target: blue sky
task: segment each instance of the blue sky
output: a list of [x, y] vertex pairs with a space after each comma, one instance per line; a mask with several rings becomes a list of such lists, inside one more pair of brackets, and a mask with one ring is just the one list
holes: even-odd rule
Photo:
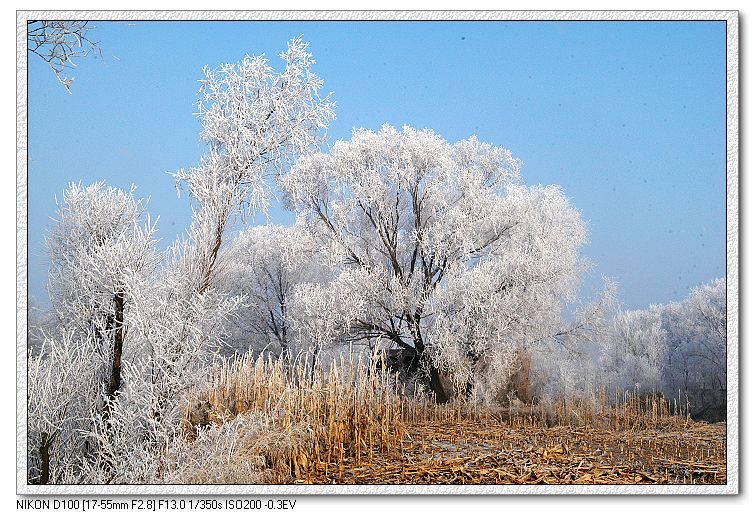
[[[311, 45], [318, 73], [338, 104], [337, 116], [328, 133], [330, 141], [349, 138], [353, 127], [379, 128], [383, 123], [431, 128], [451, 142], [476, 134], [481, 140], [508, 148], [524, 163], [522, 174], [525, 184], [559, 184], [589, 224], [590, 240], [583, 253], [595, 264], [586, 281], [589, 290], [604, 275], [617, 279], [623, 304], [633, 309], [684, 298], [690, 287], [725, 274], [725, 55], [725, 22], [97, 22], [90, 35], [100, 42], [106, 60], [80, 60], [70, 96], [42, 61], [32, 56], [29, 63], [29, 294], [44, 300], [47, 266], [43, 237], [55, 212], [54, 195], [60, 196], [69, 182], [105, 180], [109, 185], [125, 188], [136, 183], [138, 196], [150, 197], [149, 212], [160, 217], [159, 234], [165, 246], [189, 225], [190, 211], [187, 198], [178, 199], [169, 172], [196, 164], [202, 151], [194, 106], [202, 66], [239, 61], [246, 54], [267, 54], [276, 68], [287, 40], [301, 34]], [[275, 208], [271, 219], [285, 224], [293, 216]]]

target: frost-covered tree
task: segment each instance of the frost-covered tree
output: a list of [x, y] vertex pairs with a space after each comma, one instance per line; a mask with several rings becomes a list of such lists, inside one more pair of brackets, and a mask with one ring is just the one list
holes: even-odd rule
[[27, 378], [28, 382], [27, 443], [28, 480], [34, 484], [81, 482], [83, 463], [92, 456], [89, 440], [84, 435], [91, 427], [91, 413], [99, 407], [102, 395], [101, 370], [105, 363], [98, 351], [99, 342], [91, 338], [74, 336], [67, 330], [53, 335], [44, 334], [38, 349], [28, 352]]
[[307, 49], [308, 45], [299, 38], [289, 42], [287, 50], [280, 55], [285, 63], [284, 71], [276, 73], [264, 56], [246, 56], [239, 64], [226, 64], [215, 70], [206, 67], [199, 92], [198, 115], [202, 125], [201, 138], [210, 147], [196, 168], [176, 172], [177, 187], [187, 187], [194, 210], [189, 242], [183, 249], [184, 258], [183, 271], [189, 274], [188, 280], [202, 293], [209, 287], [224, 235], [235, 215], [243, 215], [245, 206], [250, 211], [267, 209], [270, 196], [270, 179], [279, 176], [298, 156], [316, 149], [323, 131], [334, 117], [334, 104], [328, 96], [322, 98], [319, 94], [323, 82], [310, 68], [315, 62]]
[[725, 414], [726, 390], [726, 283], [722, 277], [696, 287], [687, 298], [682, 301], [663, 306], [662, 315], [668, 350], [668, 360], [666, 366], [665, 389], [670, 396], [684, 395], [689, 403], [692, 415], [711, 418], [722, 418]]
[[379, 131], [355, 130], [350, 141], [337, 141], [329, 154], [319, 153], [301, 158], [282, 181], [287, 201], [312, 221], [325, 251], [341, 262], [342, 270], [331, 284], [306, 291], [309, 303], [318, 306], [320, 330], [338, 329], [340, 339], [355, 340], [376, 339], [411, 352], [426, 371], [429, 386], [441, 402], [450, 395], [440, 376], [447, 373], [457, 391], [490, 390], [512, 371], [516, 349], [558, 331], [563, 300], [573, 293], [580, 269], [579, 249], [587, 237], [584, 222], [557, 186], [526, 187], [519, 183], [519, 163], [507, 150], [482, 143], [473, 137], [451, 145], [429, 130], [385, 126]]
[[226, 298], [214, 285], [217, 273], [217, 263], [224, 237], [236, 217], [244, 216], [245, 210], [267, 209], [269, 181], [283, 171], [298, 155], [316, 148], [324, 128], [333, 116], [333, 102], [318, 95], [323, 82], [310, 70], [314, 62], [301, 39], [294, 39], [281, 56], [285, 64], [284, 70], [277, 74], [264, 56], [246, 56], [239, 64], [226, 64], [215, 70], [205, 68], [199, 92], [198, 114], [201, 124], [201, 137], [209, 148], [197, 167], [175, 173], [178, 188], [187, 188], [192, 202], [193, 216], [187, 237], [174, 243], [158, 279], [150, 287], [149, 302], [144, 303], [142, 333], [153, 360], [147, 365], [154, 380], [149, 387], [160, 391], [155, 413], [175, 415], [179, 399], [197, 381], [202, 369], [220, 344], [223, 322], [238, 305], [238, 301]]
[[572, 389], [575, 377], [596, 376], [595, 386], [608, 386], [644, 394], [661, 393], [669, 399], [676, 399], [689, 409], [692, 417], [722, 418], [725, 414], [726, 373], [726, 295], [725, 281], [721, 278], [694, 288], [688, 297], [680, 301], [661, 305], [652, 305], [642, 310], [616, 310], [606, 322], [602, 331], [595, 332], [593, 357], [565, 353], [557, 367], [568, 372], [551, 380], [556, 388]]
[[565, 323], [559, 331], [542, 340], [540, 344], [531, 348], [530, 379], [530, 395], [538, 400], [547, 402], [558, 398], [587, 397], [595, 393], [598, 388], [605, 386], [611, 379], [602, 366], [601, 360], [605, 360], [605, 342], [613, 340], [613, 323], [619, 310], [617, 295], [617, 285], [612, 279], [604, 278], [603, 288], [598, 298], [574, 310], [568, 323]]
[[29, 20], [27, 24], [27, 50], [45, 61], [50, 67], [58, 80], [69, 92], [75, 78], [66, 73], [77, 66], [75, 62], [91, 53], [102, 57], [102, 53], [98, 43], [89, 38], [88, 34], [91, 27], [87, 21], [73, 20]]
[[140, 276], [150, 275], [156, 266], [155, 243], [155, 225], [147, 218], [143, 224], [144, 202], [133, 197], [134, 188], [129, 192], [105, 186], [102, 181], [86, 187], [76, 184], [70, 184], [58, 206], [58, 220], [46, 238], [51, 260], [48, 285], [48, 292], [59, 327], [66, 329], [73, 337], [84, 338], [91, 336], [100, 343], [99, 351], [111, 365], [108, 370], [103, 371], [109, 397], [113, 397], [120, 386], [121, 360], [126, 332], [125, 313], [128, 308], [129, 284]]
[[232, 242], [223, 256], [219, 270], [221, 289], [232, 296], [240, 296], [242, 304], [230, 324], [232, 332], [228, 343], [231, 349], [241, 353], [251, 350], [258, 353], [266, 350], [284, 359], [289, 359], [297, 352], [310, 350], [302, 346], [303, 341], [293, 332], [291, 318], [296, 316], [296, 309], [292, 307], [295, 289], [303, 283], [312, 284], [322, 283], [331, 274], [324, 264], [314, 237], [302, 219], [293, 226], [266, 225], [249, 228], [240, 233]]
[[133, 198], [133, 193], [105, 186], [102, 181], [85, 187], [79, 184], [71, 184], [63, 194], [62, 200], [57, 203], [58, 210], [56, 223], [46, 237], [46, 243], [50, 256], [50, 270], [48, 282], [48, 293], [54, 310], [58, 316], [60, 323], [77, 332], [86, 333], [92, 329], [92, 325], [105, 325], [98, 319], [106, 319], [115, 295], [127, 272], [123, 270], [125, 256], [108, 254], [119, 250], [118, 245], [130, 241], [144, 208], [142, 201]]
[[725, 369], [726, 344], [727, 338], [727, 319], [726, 282], [724, 278], [717, 278], [709, 283], [697, 286], [685, 302], [697, 323], [699, 332], [706, 336], [699, 341], [700, 348], [692, 352], [696, 356], [710, 363], [712, 367], [720, 371]]
[[[69, 477], [76, 469], [79, 473], [88, 457], [86, 433], [93, 430], [93, 418], [99, 418], [106, 427], [112, 420], [110, 411], [122, 386], [122, 366], [124, 350], [133, 342], [128, 317], [138, 293], [135, 285], [153, 273], [156, 262], [154, 233], [155, 227], [144, 214], [144, 203], [127, 192], [97, 183], [90, 186], [70, 185], [58, 206], [58, 221], [46, 237], [50, 255], [50, 275], [48, 289], [51, 302], [51, 320], [41, 330], [42, 345], [38, 352], [29, 356], [30, 453], [39, 463], [39, 481]], [[51, 473], [50, 460], [56, 464]]]
[[[277, 74], [264, 57], [246, 57], [239, 65], [226, 64], [217, 70], [205, 69], [198, 108], [203, 138], [209, 149], [197, 168], [175, 173], [178, 184], [189, 190], [194, 216], [186, 237], [174, 243], [164, 256], [151, 253], [153, 224], [122, 231], [141, 211], [141, 204], [130, 204], [112, 189], [110, 200], [101, 200], [102, 185], [69, 191], [64, 202], [79, 207], [68, 209], [49, 239], [53, 257], [51, 283], [55, 290], [51, 295], [63, 336], [49, 340], [51, 348], [34, 357], [38, 380], [29, 391], [46, 393], [35, 413], [43, 416], [36, 434], [30, 434], [30, 452], [41, 456], [45, 441], [42, 433], [57, 435], [55, 428], [68, 427], [93, 450], [71, 468], [71, 481], [131, 483], [164, 481], [181, 434], [181, 417], [192, 389], [201, 388], [209, 373], [209, 365], [222, 340], [227, 319], [239, 307], [239, 300], [217, 289], [218, 261], [225, 235], [234, 221], [248, 210], [267, 209], [268, 182], [283, 171], [296, 156], [314, 149], [333, 114], [334, 103], [318, 94], [322, 82], [310, 69], [314, 62], [301, 39], [294, 39], [282, 55], [286, 68]], [[99, 401], [88, 391], [73, 403], [68, 385], [48, 380], [65, 349], [91, 349], [89, 342], [97, 342], [93, 357], [111, 357], [102, 378], [80, 374], [84, 386], [104, 389]], [[60, 473], [37, 466], [38, 477], [62, 478]], [[80, 400], [92, 409], [73, 412]], [[30, 462], [39, 463], [44, 459], [30, 455]], [[93, 199], [94, 203], [78, 202], [79, 197]], [[56, 435], [56, 441], [70, 441]]]
[[645, 393], [660, 392], [667, 354], [666, 340], [662, 325], [660, 306], [652, 306], [646, 310], [621, 311], [611, 322], [608, 339], [603, 358], [603, 368], [605, 372], [605, 386], [611, 385], [630, 390], [637, 390]]
[[321, 138], [321, 132], [333, 117], [333, 102], [318, 95], [323, 82], [310, 70], [314, 62], [301, 39], [293, 39], [281, 55], [286, 67], [277, 74], [264, 56], [245, 57], [241, 63], [223, 65], [218, 70], [205, 69], [199, 92], [198, 113], [202, 128], [201, 136], [209, 149], [197, 167], [175, 173], [178, 188], [187, 188], [192, 203], [193, 215], [187, 238], [179, 240], [169, 249], [168, 257], [155, 280], [145, 286], [144, 302], [138, 303], [140, 324], [139, 331], [144, 351], [127, 371], [139, 384], [122, 393], [125, 401], [118, 406], [119, 430], [112, 433], [118, 438], [100, 443], [114, 458], [128, 452], [143, 457], [119, 471], [121, 482], [142, 482], [161, 478], [169, 458], [165, 453], [180, 432], [180, 417], [189, 393], [202, 385], [208, 374], [208, 367], [226, 335], [226, 321], [238, 310], [240, 299], [230, 297], [218, 287], [218, 261], [225, 236], [235, 220], [247, 212], [267, 209], [270, 184], [297, 156], [315, 149]]

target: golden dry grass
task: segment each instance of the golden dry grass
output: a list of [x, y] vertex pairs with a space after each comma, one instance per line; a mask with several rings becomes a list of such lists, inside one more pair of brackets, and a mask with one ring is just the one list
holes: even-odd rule
[[[685, 414], [682, 402], [669, 402], [657, 396], [641, 397], [633, 393], [597, 393], [589, 398], [559, 399], [548, 406], [519, 404], [497, 409], [483, 409], [457, 400], [440, 406], [421, 393], [408, 394], [379, 357], [368, 362], [345, 360], [326, 370], [249, 358], [221, 363], [214, 369], [211, 389], [197, 393], [185, 419], [219, 425], [241, 413], [261, 413], [270, 418], [284, 436], [297, 428], [297, 442], [253, 442], [256, 454], [265, 454], [262, 447], [273, 446], [279, 450], [269, 455], [265, 480], [276, 483], [463, 484], [614, 484], [725, 483], [725, 425], [693, 422]], [[306, 427], [308, 438], [302, 438], [300, 428]]]

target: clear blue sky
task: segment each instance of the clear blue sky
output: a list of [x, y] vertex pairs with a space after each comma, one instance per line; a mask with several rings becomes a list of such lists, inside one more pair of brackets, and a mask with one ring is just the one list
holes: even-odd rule
[[[104, 180], [110, 185], [125, 188], [136, 183], [139, 196], [150, 197], [150, 213], [160, 215], [159, 234], [165, 246], [189, 225], [190, 211], [186, 198], [177, 199], [172, 178], [166, 172], [195, 165], [202, 151], [193, 107], [202, 66], [238, 61], [246, 54], [266, 54], [279, 69], [278, 56], [290, 38], [303, 34], [317, 62], [315, 69], [338, 104], [337, 117], [329, 132], [330, 141], [349, 138], [353, 127], [379, 128], [383, 123], [431, 128], [451, 142], [476, 134], [481, 140], [508, 148], [525, 163], [522, 174], [525, 184], [560, 184], [589, 223], [590, 243], [583, 252], [595, 264], [586, 284], [596, 285], [601, 275], [617, 278], [623, 303], [632, 309], [683, 298], [690, 287], [725, 274], [725, 67], [726, 63], [725, 22], [172, 22], [96, 23], [91, 36], [101, 44], [106, 62], [89, 59], [80, 61], [70, 96], [42, 61], [32, 56], [29, 63], [29, 294], [44, 300], [48, 261], [42, 240], [55, 212], [54, 198], [71, 182]], [[283, 223], [293, 218], [276, 207], [272, 219]]]

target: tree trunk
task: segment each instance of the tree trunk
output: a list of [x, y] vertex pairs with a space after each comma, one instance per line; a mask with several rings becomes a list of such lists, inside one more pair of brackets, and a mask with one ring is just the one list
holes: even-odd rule
[[[115, 397], [121, 385], [121, 363], [123, 347], [124, 333], [124, 294], [120, 292], [115, 294], [114, 299], [114, 308], [115, 312], [113, 328], [114, 332], [113, 343], [113, 349], [110, 378], [107, 387], [107, 402], [104, 407], [103, 416], [108, 431], [112, 433], [111, 416], [112, 418], [111, 403], [115, 401]], [[110, 476], [108, 483], [112, 480], [113, 470], [109, 464], [104, 467]]]
[[[429, 371], [429, 386], [431, 391], [435, 394], [436, 402], [443, 404], [448, 402], [449, 398], [442, 385], [439, 371], [432, 361], [428, 359]], [[420, 314], [415, 314], [412, 318], [412, 323], [409, 327], [413, 337], [413, 342], [416, 353], [416, 359], [421, 363], [425, 350], [424, 342], [421, 335], [420, 322]]]
[[108, 397], [111, 401], [114, 400], [115, 396], [121, 385], [121, 364], [123, 347], [124, 333], [124, 297], [122, 293], [117, 293], [114, 297], [115, 317], [114, 338], [112, 363], [110, 379], [107, 391]]
[[[282, 350], [281, 351], [281, 356], [288, 365], [290, 362], [291, 356], [289, 344], [287, 336], [286, 309], [286, 304], [282, 299], [279, 304], [281, 313], [281, 335], [280, 342]], [[282, 291], [282, 286], [279, 281], [280, 287]]]
[[41, 471], [40, 484], [48, 484], [49, 482], [50, 471], [49, 467], [50, 463], [49, 452], [49, 448], [52, 440], [46, 432], [41, 432], [41, 442], [39, 450], [41, 465]]
[[440, 375], [438, 369], [431, 362], [429, 366], [430, 367], [429, 374], [430, 372], [429, 384], [430, 388], [436, 397], [436, 402], [443, 404], [448, 402], [449, 398], [445, 392], [440, 379]]
[[315, 373], [315, 369], [317, 362], [317, 357], [320, 350], [320, 346], [318, 345], [317, 344], [313, 350], [310, 374], [310, 383], [314, 383]]

